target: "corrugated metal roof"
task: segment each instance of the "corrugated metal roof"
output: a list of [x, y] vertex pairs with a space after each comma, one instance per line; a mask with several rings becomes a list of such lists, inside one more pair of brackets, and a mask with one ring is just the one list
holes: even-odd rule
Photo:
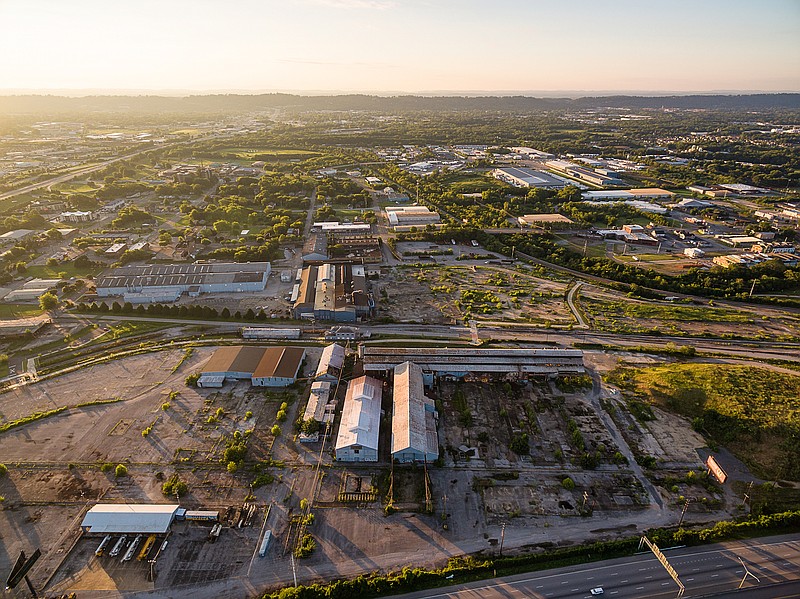
[[335, 343], [324, 347], [315, 376], [319, 377], [329, 373], [331, 369], [339, 370], [343, 367], [345, 355], [345, 351], [343, 347]]
[[88, 529], [92, 534], [117, 534], [126, 533], [155, 534], [167, 532], [179, 505], [129, 504], [97, 504], [89, 510], [83, 520], [81, 526]]
[[344, 403], [336, 444], [337, 450], [356, 445], [377, 450], [378, 444], [382, 389], [380, 381], [371, 377], [363, 376], [350, 381]]
[[253, 371], [253, 378], [270, 378], [274, 377], [283, 378], [294, 378], [297, 374], [301, 363], [305, 355], [305, 349], [297, 347], [272, 347], [268, 348], [262, 348], [263, 356]]
[[[392, 432], [392, 454], [406, 450], [411, 450], [425, 454], [438, 454], [438, 444], [435, 433], [435, 422], [432, 415], [433, 409], [433, 401], [424, 395], [424, 390], [421, 367], [411, 362], [404, 362], [396, 367], [394, 371]], [[434, 440], [433, 446], [429, 445], [429, 437]], [[429, 434], [429, 427], [433, 427], [433, 435]], [[431, 418], [427, 417], [430, 412]]]
[[317, 381], [312, 384], [309, 400], [304, 412], [303, 419], [308, 420], [312, 419], [322, 423], [325, 413], [325, 408], [329, 401], [332, 384], [326, 381]]
[[202, 370], [203, 373], [212, 372], [238, 372], [253, 373], [261, 361], [264, 356], [265, 348], [245, 346], [231, 346], [229, 347], [221, 347], [215, 351], [211, 358]]

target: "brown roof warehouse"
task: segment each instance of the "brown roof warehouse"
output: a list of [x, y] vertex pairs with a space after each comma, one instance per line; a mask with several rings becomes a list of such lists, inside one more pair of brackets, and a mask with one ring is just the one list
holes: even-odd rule
[[221, 387], [225, 380], [239, 380], [250, 379], [253, 386], [283, 387], [293, 384], [297, 379], [305, 354], [305, 349], [301, 347], [270, 347], [230, 346], [217, 349], [202, 370], [198, 383], [199, 387]]

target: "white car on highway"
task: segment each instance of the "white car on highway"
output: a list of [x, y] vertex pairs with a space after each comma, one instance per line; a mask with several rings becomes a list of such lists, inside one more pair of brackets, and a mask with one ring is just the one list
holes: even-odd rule
[[591, 595], [601, 595], [605, 592], [604, 591], [602, 587], [595, 587], [597, 588], [592, 588], [590, 591]]

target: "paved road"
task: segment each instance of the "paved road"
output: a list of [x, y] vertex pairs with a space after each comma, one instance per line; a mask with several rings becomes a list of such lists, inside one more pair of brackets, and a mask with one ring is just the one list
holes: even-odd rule
[[[691, 548], [665, 550], [666, 554], [686, 588], [685, 597], [714, 596], [730, 597], [745, 594], [749, 598], [798, 597], [800, 592], [800, 534]], [[396, 596], [396, 599], [451, 599], [566, 598], [591, 599], [590, 588], [603, 587], [605, 597], [617, 599], [638, 598], [675, 597], [678, 587], [654, 556], [648, 553], [602, 562], [519, 575]], [[735, 592], [745, 573], [739, 558], [743, 559], [749, 571], [761, 581], [748, 577], [741, 592]]]
[[569, 291], [566, 298], [568, 306], [576, 319], [578, 328], [587, 329], [589, 328], [582, 315], [574, 303], [574, 299], [576, 295], [583, 283], [582, 281], [578, 281]]

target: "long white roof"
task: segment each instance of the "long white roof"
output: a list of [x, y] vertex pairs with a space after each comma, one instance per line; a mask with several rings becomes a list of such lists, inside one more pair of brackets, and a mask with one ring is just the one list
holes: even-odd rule
[[363, 376], [350, 381], [344, 403], [336, 444], [337, 450], [356, 445], [376, 450], [378, 449], [378, 442], [382, 391], [381, 382], [371, 377]]
[[412, 450], [425, 454], [430, 453], [434, 454], [438, 453], [438, 443], [435, 432], [435, 425], [433, 421], [433, 401], [424, 395], [424, 389], [421, 367], [411, 362], [405, 362], [394, 368], [392, 435], [392, 454], [406, 450]]
[[166, 533], [179, 506], [175, 505], [137, 504], [97, 504], [89, 510], [83, 520], [81, 526], [89, 529], [89, 532], [99, 534], [109, 534], [132, 533], [151, 534]]

